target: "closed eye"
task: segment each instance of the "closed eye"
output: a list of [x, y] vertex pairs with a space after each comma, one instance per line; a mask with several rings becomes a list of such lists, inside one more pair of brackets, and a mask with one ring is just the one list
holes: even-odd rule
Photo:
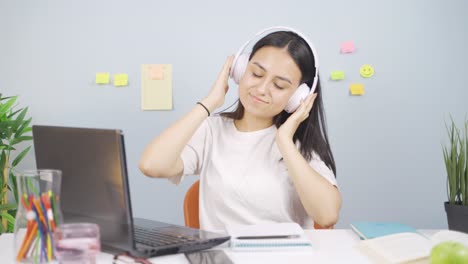
[[274, 84], [276, 88], [280, 89], [281, 90], [285, 89], [285, 88], [280, 86], [276, 84]]
[[257, 74], [254, 72], [252, 72], [252, 75], [257, 78], [263, 77], [262, 76]]

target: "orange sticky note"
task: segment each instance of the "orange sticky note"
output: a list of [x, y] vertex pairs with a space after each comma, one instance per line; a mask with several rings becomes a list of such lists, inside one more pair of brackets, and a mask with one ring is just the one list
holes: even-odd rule
[[355, 46], [353, 41], [346, 41], [341, 44], [340, 52], [343, 53], [353, 53], [355, 50]]
[[351, 95], [357, 95], [355, 96], [360, 95], [358, 96], [363, 95], [365, 94], [363, 93], [365, 93], [363, 84], [351, 84], [350, 87], [350, 91]]
[[151, 80], [164, 80], [164, 69], [165, 69], [164, 65], [158, 64], [154, 65], [150, 65], [149, 68], [149, 76]]

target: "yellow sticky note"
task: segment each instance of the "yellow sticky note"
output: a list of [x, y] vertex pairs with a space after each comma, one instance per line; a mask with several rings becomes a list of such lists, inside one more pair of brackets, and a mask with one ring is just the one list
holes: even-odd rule
[[172, 64], [142, 64], [141, 67], [141, 100], [142, 110], [171, 110], [173, 106], [172, 89]]
[[342, 80], [345, 78], [345, 74], [344, 71], [332, 71], [331, 74], [331, 79], [334, 80]]
[[126, 74], [114, 74], [113, 78], [114, 86], [120, 87], [121, 86], [127, 86], [128, 84], [128, 75]]
[[107, 72], [102, 72], [100, 73], [96, 73], [95, 79], [95, 83], [98, 84], [109, 84], [110, 78], [110, 74]]
[[363, 84], [352, 84], [351, 83], [350, 88], [351, 95], [364, 95], [364, 93], [365, 93]]

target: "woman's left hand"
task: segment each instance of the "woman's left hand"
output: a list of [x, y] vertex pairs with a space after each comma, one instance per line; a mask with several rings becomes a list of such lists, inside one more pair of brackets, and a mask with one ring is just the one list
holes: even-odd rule
[[309, 95], [303, 100], [298, 108], [278, 129], [276, 139], [285, 139], [292, 140], [295, 132], [301, 123], [308, 118], [310, 111], [318, 94], [314, 93]]

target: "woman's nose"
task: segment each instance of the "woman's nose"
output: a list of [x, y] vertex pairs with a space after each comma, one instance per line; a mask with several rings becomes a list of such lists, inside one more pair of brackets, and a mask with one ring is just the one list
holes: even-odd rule
[[259, 94], [266, 94], [266, 93], [268, 89], [268, 82], [265, 80], [261, 82], [257, 85], [256, 89]]

